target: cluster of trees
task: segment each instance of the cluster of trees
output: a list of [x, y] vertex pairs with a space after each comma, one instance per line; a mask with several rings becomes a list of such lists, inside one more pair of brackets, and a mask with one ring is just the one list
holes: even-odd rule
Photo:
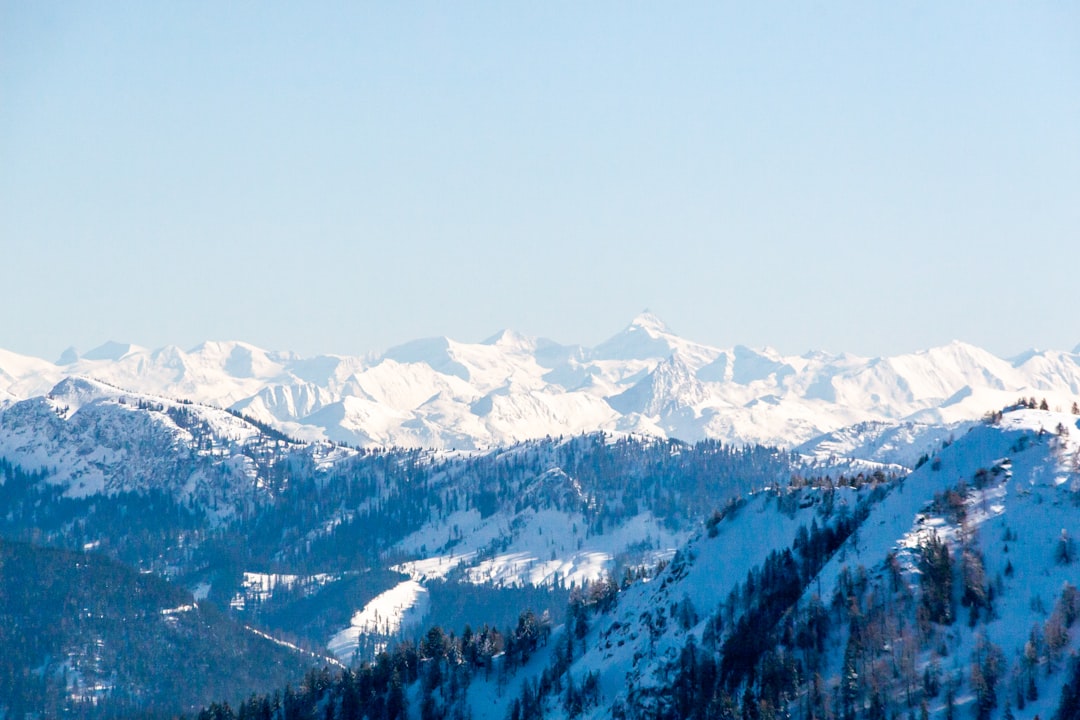
[[955, 618], [955, 609], [953, 605], [953, 565], [948, 544], [935, 533], [931, 533], [920, 545], [919, 561], [921, 596], [918, 617], [922, 623], [933, 623], [941, 625], [951, 625]]
[[[1033, 396], [1027, 398], [1021, 397], [1016, 402], [1002, 410], [996, 410], [987, 412], [984, 416], [984, 421], [989, 424], [996, 425], [1000, 423], [1003, 418], [1003, 412], [1018, 409], [1036, 409], [1047, 411], [1051, 408], [1046, 398], [1038, 400]], [[1074, 401], [1071, 406], [1070, 411], [1072, 415], [1080, 415], [1080, 402]], [[1056, 409], [1060, 411], [1060, 407]]]
[[[873, 572], [845, 566], [839, 576], [835, 594], [825, 602], [816, 597], [799, 604], [812, 579], [865, 519], [870, 507], [886, 490], [884, 486], [863, 491], [864, 500], [853, 509], [829, 500], [834, 491], [818, 491], [820, 516], [798, 533], [791, 549], [774, 552], [707, 617], [700, 635], [692, 632], [670, 668], [671, 684], [649, 690], [653, 704], [638, 705], [642, 695], [612, 709], [615, 717], [706, 718], [757, 720], [790, 717], [823, 720], [888, 720], [895, 717], [927, 717], [931, 703], [944, 703], [947, 716], [955, 719], [962, 692], [971, 692], [970, 711], [975, 720], [986, 720], [1004, 704], [1006, 719], [1038, 697], [1039, 673], [1060, 670], [1071, 627], [1080, 615], [1080, 592], [1067, 584], [1047, 620], [1035, 625], [1021, 661], [1012, 668], [1002, 650], [978, 634], [968, 662], [944, 659], [958, 650], [957, 632], [949, 630], [963, 607], [972, 628], [993, 619], [995, 600], [1003, 590], [1000, 580], [989, 581], [976, 534], [965, 523], [966, 484], [938, 496], [934, 507], [960, 526], [959, 540], [952, 544], [929, 532], [916, 552], [916, 586], [909, 585], [899, 558], [892, 556]], [[548, 665], [534, 678], [521, 683], [510, 713], [512, 720], [536, 719], [556, 705], [573, 718], [600, 702], [598, 677], [569, 671], [594, 614], [610, 611], [619, 603], [621, 585], [607, 579], [570, 595], [565, 632], [556, 636]], [[416, 675], [398, 674], [403, 684], [412, 676], [420, 685], [421, 717], [465, 717], [468, 711], [461, 699], [468, 680], [462, 669], [496, 675], [502, 687], [528, 662], [538, 642], [527, 620], [501, 636], [503, 655], [494, 655], [491, 666], [466, 658], [461, 641], [434, 629], [419, 644]], [[667, 607], [650, 609], [644, 626], [651, 638], [676, 623], [685, 631], [701, 627], [697, 608], [686, 598]], [[1080, 671], [1069, 670], [1076, 675], [1064, 693], [1060, 717], [1073, 720]], [[718, 532], [722, 522], [739, 514], [740, 502], [730, 502], [706, 520], [706, 530]], [[370, 717], [388, 717], [394, 684], [389, 683]], [[664, 580], [678, 580], [689, 559], [679, 553], [664, 572]], [[325, 702], [325, 692], [318, 717], [339, 718], [345, 701]], [[993, 468], [976, 474], [974, 486], [985, 487], [999, 475]], [[777, 510], [800, 492], [777, 496]], [[1015, 534], [1006, 529], [1005, 541], [1015, 540]]]
[[[792, 613], [791, 609], [816, 573], [864, 519], [871, 503], [879, 498], [883, 490], [869, 491], [854, 511], [834, 501], [835, 489], [820, 490], [821, 526], [816, 517], [808, 528], [801, 528], [791, 549], [772, 553], [760, 567], [754, 568], [707, 622], [700, 649], [692, 638], [681, 654], [670, 699], [660, 717], [716, 717], [749, 701], [754, 708], [778, 708], [794, 691], [803, 670], [806, 652], [821, 657], [829, 623], [827, 611], [819, 602], [811, 611]], [[425, 718], [466, 716], [465, 691], [476, 672], [505, 685], [548, 638], [551, 623], [531, 612], [520, 615], [513, 629], [502, 634], [487, 627], [474, 634], [467, 628], [460, 638], [433, 626], [417, 645], [406, 641], [315, 693], [296, 693], [280, 698], [255, 698], [241, 705], [234, 717], [258, 717], [259, 708], [292, 707], [286, 717], [306, 718], [318, 708], [319, 717], [344, 718], [360, 715], [376, 718], [400, 717], [404, 713], [405, 689], [416, 681], [420, 688], [420, 715]], [[557, 637], [549, 662], [535, 678], [522, 682], [509, 714], [513, 720], [539, 718], [552, 703], [559, 704], [569, 717], [576, 717], [600, 701], [598, 677], [594, 674], [572, 675], [570, 669], [595, 615], [615, 609], [622, 586], [609, 577], [570, 594], [565, 631]], [[698, 624], [700, 616], [686, 597], [669, 609], [659, 607], [646, 626], [661, 634], [669, 620], [686, 631]], [[668, 581], [681, 576], [689, 560], [678, 553], [664, 572]], [[714, 525], [738, 512], [738, 503], [732, 503], [710, 520]], [[219, 706], [206, 710], [205, 717], [231, 717], [232, 710]], [[840, 586], [853, 594], [856, 581], [846, 577]], [[739, 702], [731, 700], [740, 686], [746, 688]], [[799, 496], [801, 491], [790, 490], [785, 495]]]
[[[1018, 664], [1011, 676], [1011, 696], [1017, 710], [1024, 710], [1027, 703], [1039, 699], [1038, 678], [1041, 670], [1047, 674], [1053, 674], [1062, 668], [1064, 650], [1068, 643], [1068, 632], [1080, 615], [1080, 592], [1071, 583], [1065, 583], [1052, 611], [1043, 623], [1036, 622], [1032, 624]], [[1069, 687], [1065, 688], [1062, 705], [1068, 704]]]
[[[487, 624], [475, 632], [467, 625], [459, 636], [433, 624], [416, 643], [406, 638], [376, 656], [373, 661], [333, 673], [327, 668], [310, 671], [296, 689], [288, 687], [282, 692], [251, 696], [235, 706], [218, 701], [199, 712], [196, 720], [396, 720], [418, 715], [424, 720], [471, 718], [466, 692], [477, 677], [494, 682], [501, 693], [552, 639], [551, 617], [525, 609], [508, 629], [501, 631]], [[536, 720], [554, 703], [562, 707], [569, 718], [576, 718], [601, 701], [598, 673], [589, 672], [574, 676], [569, 671], [595, 615], [615, 609], [622, 586], [609, 577], [574, 590], [567, 605], [564, 631], [556, 636], [548, 661], [537, 676], [523, 679], [509, 707], [508, 720]], [[420, 707], [410, 707], [410, 696]]]
[[[391, 650], [382, 652], [371, 662], [333, 674], [326, 668], [310, 671], [298, 688], [264, 695], [253, 695], [234, 708], [227, 703], [214, 703], [200, 712], [197, 720], [362, 720], [396, 720], [410, 717], [409, 688], [415, 685], [419, 688], [419, 716], [425, 720], [469, 717], [466, 692], [475, 677], [495, 678], [501, 687], [550, 639], [551, 620], [527, 610], [520, 614], [515, 627], [501, 632], [486, 625], [475, 632], [467, 625], [460, 636], [445, 631], [439, 626], [430, 627], [418, 644], [408, 640], [397, 643]], [[568, 692], [582, 703], [595, 684], [594, 678], [578, 689]], [[522, 696], [534, 703], [541, 695], [527, 684]], [[515, 706], [518, 718], [536, 717], [524, 711], [520, 698]]]
[[[245, 693], [254, 687], [269, 688], [281, 685], [303, 669], [303, 663], [294, 653], [244, 630], [210, 607], [198, 607], [187, 592], [151, 574], [140, 573], [103, 556], [35, 546], [0, 539], [0, 695], [0, 714], [6, 718], [47, 717], [119, 716], [125, 713], [171, 714], [200, 707], [215, 698]], [[238, 655], [246, 658], [245, 664], [230, 661]]]
[[[619, 594], [624, 587], [610, 577], [604, 577], [573, 592], [568, 603], [564, 631], [558, 636], [548, 663], [535, 679], [524, 679], [520, 691], [511, 706], [508, 720], [536, 720], [544, 716], [545, 708], [549, 701], [560, 704], [569, 718], [576, 718], [601, 701], [598, 673], [587, 672], [575, 680], [570, 670], [575, 657], [575, 645], [580, 642], [582, 646], [579, 655], [585, 652], [584, 642], [593, 616], [611, 612], [617, 605]], [[509, 672], [523, 664], [511, 662], [503, 664]]]
[[90, 547], [132, 566], [164, 572], [165, 567], [186, 564], [193, 559], [193, 546], [203, 535], [202, 529], [208, 524], [203, 511], [180, 502], [162, 489], [150, 488], [140, 492], [124, 491], [105, 496], [73, 497], [65, 494], [65, 486], [47, 483], [48, 473], [29, 470], [0, 457], [0, 506], [5, 510], [0, 515], [0, 538], [74, 550]]
[[1080, 657], [1073, 657], [1070, 662], [1069, 679], [1064, 686], [1059, 706], [1052, 720], [1080, 720]]

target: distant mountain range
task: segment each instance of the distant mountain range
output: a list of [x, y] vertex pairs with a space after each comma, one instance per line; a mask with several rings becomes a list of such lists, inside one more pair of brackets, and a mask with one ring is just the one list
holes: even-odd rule
[[505, 331], [477, 345], [441, 338], [415, 340], [373, 357], [325, 355], [305, 357], [289, 352], [267, 351], [243, 342], [206, 342], [186, 352], [173, 345], [154, 350], [112, 341], [81, 355], [70, 349], [56, 363], [0, 350], [0, 405], [46, 394], [67, 377], [90, 378], [130, 391], [232, 409], [302, 440], [326, 439], [353, 445], [478, 449], [534, 438], [602, 430], [656, 435], [692, 441], [709, 438], [738, 443], [756, 442], [792, 447], [857, 423], [883, 423], [878, 432], [906, 424], [910, 429], [972, 420], [1021, 396], [1046, 397], [1051, 406], [1066, 409], [1080, 396], [1080, 346], [1072, 351], [1030, 351], [1009, 360], [962, 342], [899, 356], [871, 358], [818, 352], [786, 357], [771, 349], [716, 348], [679, 337], [654, 315], [644, 312], [613, 337], [593, 348], [562, 344]]

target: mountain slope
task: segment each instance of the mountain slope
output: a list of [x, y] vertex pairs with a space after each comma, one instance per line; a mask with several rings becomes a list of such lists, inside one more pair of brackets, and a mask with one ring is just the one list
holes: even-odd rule
[[22, 718], [24, 713], [46, 717], [75, 716], [91, 710], [105, 715], [125, 712], [172, 714], [191, 711], [217, 698], [236, 700], [298, 680], [312, 659], [239, 626], [210, 607], [200, 606], [189, 593], [151, 575], [138, 573], [101, 556], [43, 548], [0, 540], [0, 661], [0, 715]]
[[[1073, 437], [1079, 428], [1075, 416], [1025, 410], [1006, 413], [1000, 427], [978, 426], [943, 449], [930, 462], [886, 492], [868, 495], [864, 511], [845, 501], [858, 523], [852, 534], [803, 586], [802, 598], [772, 617], [773, 627], [754, 624], [754, 634], [771, 638], [749, 662], [757, 669], [739, 682], [731, 652], [746, 645], [739, 637], [741, 611], [749, 618], [762, 601], [728, 595], [746, 570], [744, 557], [760, 563], [765, 553], [791, 548], [798, 565], [800, 544], [792, 534], [773, 535], [785, 522], [806, 523], [806, 509], [820, 527], [827, 527], [819, 496], [795, 489], [794, 514], [765, 514], [766, 527], [743, 526], [726, 542], [722, 520], [714, 537], [694, 539], [680, 554], [687, 559], [686, 568], [669, 568], [658, 580], [620, 593], [616, 613], [586, 640], [587, 652], [570, 670], [579, 683], [596, 672], [604, 698], [594, 716], [608, 716], [614, 703], [629, 717], [685, 717], [703, 701], [745, 702], [746, 692], [759, 703], [800, 718], [825, 711], [833, 694], [859, 714], [908, 712], [924, 703], [929, 716], [947, 717], [952, 712], [973, 712], [976, 717], [1001, 717], [1007, 706], [1027, 716], [1051, 717], [1068, 677], [1065, 660], [1080, 649], [1077, 553], [1074, 538], [1080, 490], [1080, 444]], [[699, 685], [680, 698], [681, 673], [693, 672], [698, 684], [705, 666], [717, 671], [715, 690]], [[662, 632], [643, 645], [645, 614], [672, 607]], [[939, 541], [946, 574], [933, 581], [928, 556]], [[800, 668], [794, 675], [770, 677], [770, 662]], [[688, 599], [695, 610], [681, 627], [673, 622]], [[758, 582], [756, 597], [769, 596], [767, 573]], [[737, 523], [755, 507], [751, 502], [733, 518]], [[937, 581], [948, 582], [945, 595], [935, 595]], [[685, 648], [696, 646], [699, 659], [688, 660]], [[760, 542], [760, 547], [739, 545], [746, 536]], [[807, 678], [816, 672], [822, 681], [818, 689]], [[782, 679], [784, 690], [766, 684]], [[798, 639], [817, 632], [817, 641]], [[939, 690], [924, 686], [928, 676]]]
[[1080, 496], [1080, 426], [1074, 415], [1024, 409], [1007, 411], [996, 425], [981, 424], [941, 447], [917, 471], [902, 479], [835, 483], [825, 478], [771, 489], [727, 504], [658, 571], [599, 581], [572, 597], [565, 620], [523, 612], [515, 625], [493, 635], [489, 629], [457, 635], [432, 627], [418, 646], [399, 646], [370, 665], [297, 699], [301, 707], [318, 708], [333, 720], [387, 713], [390, 717], [557, 718], [888, 718], [892, 717], [973, 718], [1053, 717], [1060, 704], [1074, 714], [1080, 645], [1080, 556], [1074, 536]]
[[83, 497], [101, 493], [162, 491], [178, 500], [210, 508], [222, 516], [265, 502], [282, 489], [284, 467], [301, 459], [320, 464], [349, 456], [351, 451], [322, 444], [296, 444], [278, 431], [222, 409], [124, 391], [101, 382], [80, 378], [65, 378], [44, 395], [0, 406], [0, 457], [29, 471], [45, 470], [48, 482], [62, 487], [68, 497]]

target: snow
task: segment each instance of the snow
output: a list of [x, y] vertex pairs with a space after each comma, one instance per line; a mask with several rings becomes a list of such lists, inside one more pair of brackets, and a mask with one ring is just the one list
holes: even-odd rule
[[[673, 560], [674, 549], [663, 558], [670, 562], [666, 571], [650, 581], [634, 583], [620, 594], [618, 604], [611, 615], [595, 615], [584, 643], [586, 649], [570, 670], [578, 683], [589, 672], [598, 672], [603, 701], [590, 717], [609, 717], [610, 704], [624, 698], [630, 681], [640, 686], [669, 684], [671, 678], [665, 663], [682, 647], [686, 636], [672, 619], [659, 634], [651, 634], [646, 623], [667, 613], [672, 604], [688, 598], [704, 620], [737, 584], [744, 581], [749, 570], [761, 564], [771, 551], [790, 547], [800, 526], [809, 524], [818, 507], [813, 503], [796, 509], [792, 515], [777, 511], [775, 495], [760, 492], [718, 526], [715, 538], [701, 533], [676, 543], [681, 560]], [[560, 626], [548, 643], [505, 688], [495, 686], [497, 681], [475, 677], [469, 691], [471, 709], [478, 720], [505, 718], [526, 677], [536, 678], [549, 661], [557, 636], [566, 630]], [[641, 515], [626, 532], [639, 534], [651, 525]], [[842, 488], [839, 492], [854, 501], [855, 491]], [[561, 708], [553, 708], [552, 717], [563, 717]], [[700, 636], [701, 626], [693, 630]], [[521, 561], [506, 558], [507, 563]]]
[[163, 616], [171, 616], [196, 610], [197, 606], [194, 604], [186, 604], [173, 608], [165, 608], [160, 610], [160, 614]]
[[[962, 342], [891, 357], [874, 358], [816, 353], [788, 357], [768, 348], [715, 348], [680, 337], [647, 311], [610, 339], [591, 349], [560, 345], [506, 330], [481, 343], [464, 343], [446, 338], [417, 340], [372, 357], [321, 356], [305, 358], [289, 352], [266, 351], [244, 342], [206, 342], [188, 351], [172, 346], [154, 350], [113, 342], [62, 366], [0, 350], [0, 397], [23, 399], [44, 394], [65, 376], [95, 378], [132, 392], [241, 409], [296, 436], [370, 446], [422, 446], [471, 449], [486, 448], [531, 438], [598, 430], [650, 433], [690, 440], [713, 438], [736, 443], [757, 442], [791, 447], [856, 423], [931, 424], [970, 422], [1023, 396], [1047, 397], [1052, 407], [1068, 408], [1080, 394], [1080, 353], [1034, 350], [1010, 360]], [[899, 445], [887, 463], [911, 460]]]
[[464, 554], [435, 556], [419, 560], [411, 561], [392, 566], [388, 569], [408, 575], [414, 580], [419, 581], [438, 579], [445, 579], [448, 574], [462, 564], [467, 563], [477, 556], [477, 552], [469, 552]]
[[[986, 640], [1001, 647], [1006, 661], [995, 716], [1000, 717], [1030, 627], [1045, 622], [1066, 582], [1077, 585], [1076, 565], [1064, 565], [1054, 559], [1054, 548], [1064, 533], [1076, 535], [1076, 493], [1080, 491], [1080, 425], [1076, 416], [1053, 412], [1022, 410], [1006, 413], [998, 428], [980, 424], [960, 432], [952, 443], [933, 448], [934, 459], [894, 487], [874, 505], [867, 519], [808, 587], [803, 603], [816, 595], [830, 601], [842, 568], [864, 567], [871, 577], [882, 576], [888, 555], [894, 551], [909, 584], [918, 591], [918, 546], [932, 533], [952, 546], [953, 558], [958, 560], [958, 542], [976, 542], [982, 555], [987, 579], [1002, 578], [1003, 590], [994, 598], [994, 616], [971, 629], [962, 617], [942, 631], [949, 658], [942, 668], [959, 684], [955, 699], [963, 714], [975, 697], [968, 683], [968, 662], [977, 643]], [[579, 683], [587, 672], [599, 673], [602, 701], [584, 717], [610, 717], [612, 703], [626, 699], [627, 687], [645, 691], [670, 689], [672, 666], [689, 633], [700, 639], [704, 622], [684, 632], [669, 616], [665, 625], [660, 618], [687, 597], [703, 621], [754, 566], [760, 565], [769, 552], [790, 547], [799, 525], [807, 525], [818, 510], [811, 501], [819, 491], [805, 489], [796, 511], [778, 512], [773, 493], [758, 493], [730, 517], [719, 522], [715, 538], [699, 535], [685, 544], [665, 571], [651, 581], [635, 583], [621, 593], [613, 614], [595, 616], [571, 673]], [[471, 708], [477, 718], [503, 718], [526, 678], [535, 678], [550, 659], [550, 647], [566, 628], [557, 628], [551, 642], [505, 689], [477, 678], [469, 690]], [[1039, 699], [1028, 703], [1022, 717], [1052, 717], [1066, 674], [1062, 660], [1053, 672], [1044, 660], [1038, 669]], [[934, 510], [934, 496], [962, 481], [968, 484], [962, 525]], [[836, 674], [843, 647], [843, 637], [829, 642], [827, 678]], [[840, 488], [837, 502], [852, 507], [867, 490]], [[1080, 632], [1072, 628], [1061, 658], [1080, 651]], [[931, 717], [942, 718], [946, 712], [941, 695], [928, 706]], [[972, 480], [979, 469], [990, 471], [987, 484], [974, 489]], [[547, 706], [551, 717], [565, 717], [557, 701]], [[917, 670], [929, 662], [929, 649], [917, 659]], [[522, 562], [519, 556], [506, 556], [506, 563]]]
[[857, 424], [824, 434], [795, 448], [795, 452], [819, 461], [832, 461], [839, 458], [858, 459], [898, 467], [914, 467], [922, 454], [932, 452], [945, 442], [965, 433], [975, 422], [965, 422], [945, 425], [913, 422], [877, 421]]
[[580, 586], [613, 571], [617, 559], [634, 547], [645, 546], [640, 563], [649, 565], [671, 555], [688, 536], [687, 532], [671, 532], [650, 513], [643, 512], [601, 535], [586, 533], [588, 522], [580, 513], [548, 509], [537, 511], [530, 508], [513, 516], [497, 513], [483, 520], [476, 510], [453, 513], [444, 520], [431, 522], [399, 543], [394, 553], [419, 554], [421, 558], [391, 567], [420, 581], [445, 577], [460, 566], [465, 581], [498, 586], [553, 585]]
[[[1004, 578], [1004, 590], [994, 601], [995, 617], [976, 629], [981, 636], [1002, 647], [1009, 665], [1015, 664], [1032, 623], [1045, 621], [1032, 607], [1052, 608], [1064, 582], [1078, 583], [1076, 569], [1055, 562], [1054, 549], [1063, 529], [1076, 528], [1074, 492], [1058, 479], [1075, 477], [1080, 446], [1074, 438], [1077, 416], [1042, 411], [1024, 410], [1005, 413], [1000, 428], [977, 426], [936, 455], [940, 467], [923, 466], [878, 504], [856, 534], [822, 571], [811, 592], [831, 598], [842, 566], [866, 565], [871, 571], [893, 550], [909, 580], [917, 585], [916, 548], [933, 533], [953, 547], [954, 558], [962, 535], [976, 539], [981, 550], [987, 578]], [[935, 495], [964, 481], [969, 484], [978, 469], [1001, 468], [996, 480], [981, 489], [971, 489], [965, 505], [965, 519], [962, 527], [928, 510]], [[1028, 705], [1026, 715], [1051, 716], [1066, 673], [1040, 675], [1040, 700]], [[949, 628], [955, 645], [949, 650], [953, 657], [968, 659], [977, 641], [976, 632], [960, 619]], [[1077, 649], [1079, 633], [1073, 632], [1067, 651]], [[1053, 433], [1059, 424], [1072, 431], [1061, 438]], [[932, 714], [942, 711], [942, 707], [931, 707]], [[1012, 539], [1004, 540], [1008, 528]]]
[[[270, 497], [275, 491], [262, 472], [271, 464], [288, 459], [293, 453], [302, 453], [319, 467], [355, 454], [353, 450], [321, 444], [306, 446], [280, 445], [249, 422], [222, 409], [124, 390], [93, 379], [72, 376], [63, 379], [45, 394], [0, 407], [0, 454], [29, 470], [48, 470], [47, 481], [64, 487], [66, 495], [76, 497], [154, 487], [170, 491], [180, 499], [201, 498], [220, 492], [221, 472], [230, 480], [228, 502], [214, 511], [217, 519], [225, 518], [245, 504]], [[261, 468], [248, 454], [264, 455]], [[212, 465], [218, 472], [207, 472]]]
[[81, 359], [90, 360], [104, 360], [117, 361], [130, 354], [136, 352], [145, 351], [145, 349], [128, 343], [121, 343], [114, 341], [107, 341], [107, 342], [81, 355]]
[[[909, 577], [917, 574], [917, 549], [932, 532], [955, 547], [965, 533], [979, 540], [989, 578], [1013, 569], [984, 633], [1015, 659], [1019, 631], [1038, 619], [1035, 607], [1051, 608], [1065, 581], [1076, 582], [1076, 570], [1055, 563], [1052, 552], [1062, 533], [1077, 534], [1075, 493], [1080, 491], [1080, 424], [1072, 414], [1030, 410], [1006, 412], [997, 428], [978, 421], [984, 413], [1025, 397], [1047, 398], [1051, 407], [1067, 409], [1080, 390], [1080, 354], [1037, 350], [1006, 361], [963, 342], [885, 359], [821, 354], [785, 357], [771, 349], [716, 349], [682, 340], [653, 316], [642, 315], [616, 337], [592, 350], [559, 346], [506, 331], [478, 345], [440, 339], [407, 344], [376, 358], [302, 358], [234, 342], [206, 343], [189, 351], [114, 345], [84, 355], [65, 367], [0, 351], [0, 416], [0, 454], [30, 468], [50, 468], [50, 482], [67, 483], [73, 496], [112, 491], [146, 475], [143, 456], [111, 438], [146, 438], [215, 459], [252, 493], [273, 492], [243, 447], [262, 438], [257, 428], [212, 404], [232, 406], [305, 436], [371, 444], [473, 449], [514, 440], [603, 429], [613, 438], [622, 433], [780, 443], [824, 464], [844, 457], [885, 469], [911, 468], [924, 451], [934, 457], [879, 502], [858, 532], [821, 572], [807, 595], [831, 596], [843, 568], [865, 565], [873, 572], [892, 551]], [[642, 618], [687, 596], [704, 618], [772, 550], [786, 548], [815, 511], [812, 503], [789, 514], [777, 512], [771, 494], [757, 494], [712, 538], [670, 531], [646, 511], [601, 536], [590, 534], [583, 514], [552, 509], [498, 512], [485, 518], [476, 509], [433, 518], [386, 553], [393, 569], [409, 577], [353, 612], [350, 625], [330, 638], [328, 648], [341, 661], [350, 661], [368, 635], [386, 641], [422, 623], [428, 609], [426, 582], [447, 578], [500, 587], [535, 585], [582, 586], [626, 564], [685, 563], [685, 570], [632, 586], [620, 599], [619, 623], [593, 628], [587, 653], [573, 672], [599, 671], [606, 699], [620, 696], [637, 654], [647, 659], [633, 671], [636, 683], [662, 682], [663, 658], [680, 647], [686, 635], [670, 631], [651, 639]], [[311, 592], [338, 578], [330, 573], [307, 576], [249, 571], [231, 605], [267, 600], [278, 587]], [[968, 495], [964, 527], [931, 510], [934, 496], [987, 468], [1000, 468], [992, 483]], [[135, 410], [140, 402], [193, 412], [211, 431], [211, 447], [196, 449], [192, 434], [160, 409]], [[353, 451], [320, 443], [310, 448], [315, 465], [327, 469]], [[205, 490], [209, 476], [200, 470], [173, 481], [184, 497]], [[976, 636], [957, 623], [954, 656], [968, 658]], [[1060, 672], [1031, 709], [1049, 716]], [[160, 611], [167, 620], [196, 608], [193, 603]], [[194, 587], [195, 602], [207, 598], [209, 583]], [[195, 405], [165, 399], [191, 396]]]
[[307, 575], [277, 574], [250, 572], [244, 572], [240, 590], [229, 603], [235, 609], [243, 609], [248, 602], [255, 601], [261, 602], [268, 600], [278, 586], [289, 590], [299, 587], [307, 595], [313, 594], [321, 587], [338, 579], [337, 575], [322, 573]]
[[427, 591], [418, 581], [409, 579], [378, 595], [352, 616], [350, 626], [334, 635], [327, 644], [328, 650], [341, 661], [346, 663], [351, 661], [359, 646], [361, 636], [374, 635], [386, 638], [395, 636], [405, 628], [419, 624], [427, 612], [429, 599]]
[[[1065, 582], [1078, 584], [1076, 566], [1057, 563], [1053, 550], [1064, 533], [1076, 535], [1076, 492], [1080, 492], [1080, 425], [1076, 416], [1053, 412], [1022, 410], [1006, 413], [997, 428], [981, 424], [960, 431], [953, 442], [933, 448], [934, 459], [894, 487], [872, 507], [870, 515], [809, 586], [803, 603], [815, 595], [831, 599], [842, 568], [864, 567], [872, 577], [884, 573], [885, 559], [894, 551], [909, 584], [918, 589], [918, 546], [932, 533], [951, 545], [956, 560], [961, 539], [978, 542], [988, 579], [1003, 577], [1003, 591], [994, 599], [994, 617], [971, 629], [962, 617], [944, 630], [950, 658], [943, 669], [959, 681], [956, 704], [963, 707], [975, 699], [966, 679], [969, 659], [981, 637], [1001, 647], [1008, 665], [999, 693], [998, 717], [1002, 711], [1012, 673], [1033, 624], [1045, 622]], [[589, 672], [599, 673], [602, 702], [585, 717], [609, 717], [612, 703], [626, 699], [627, 688], [662, 690], [671, 686], [671, 665], [691, 633], [700, 640], [704, 621], [754, 566], [759, 566], [770, 552], [791, 547], [797, 530], [817, 515], [818, 490], [804, 489], [796, 510], [779, 511], [775, 493], [758, 493], [716, 527], [715, 538], [700, 534], [683, 544], [667, 569], [651, 581], [635, 583], [622, 592], [613, 614], [595, 616], [571, 672], [577, 683]], [[476, 677], [469, 691], [471, 709], [477, 718], [504, 718], [523, 681], [537, 677], [550, 658], [552, 645], [565, 628], [558, 627], [550, 643], [505, 688]], [[1051, 717], [1066, 676], [1063, 661], [1054, 672], [1039, 667], [1039, 700], [1029, 703], [1022, 716]], [[511, 576], [526, 578], [547, 562], [513, 548], [480, 564], [488, 578], [507, 568]], [[963, 525], [933, 510], [934, 496], [964, 480], [968, 485]], [[685, 632], [670, 615], [673, 604], [689, 599], [702, 621]], [[838, 488], [837, 504], [852, 508], [870, 489]], [[1080, 633], [1073, 629], [1061, 657], [1080, 650]], [[976, 490], [972, 483], [976, 471], [989, 470], [991, 480]], [[928, 708], [933, 718], [944, 716], [944, 700], [939, 696]], [[843, 643], [829, 655], [830, 675], [836, 670]], [[548, 707], [552, 718], [565, 716], [555, 702]], [[928, 650], [918, 660], [920, 665], [930, 662]]]
[[336, 658], [325, 656], [311, 652], [289, 642], [275, 637], [267, 633], [252, 627], [244, 625], [245, 629], [257, 636], [298, 653], [312, 658], [316, 660], [320, 663], [334, 665], [340, 668], [345, 668], [344, 664]]
[[196, 602], [204, 600], [208, 598], [212, 585], [210, 582], [199, 582], [192, 590], [193, 597]]

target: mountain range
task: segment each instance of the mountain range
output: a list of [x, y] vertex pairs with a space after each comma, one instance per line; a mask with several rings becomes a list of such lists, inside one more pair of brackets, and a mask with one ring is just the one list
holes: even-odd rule
[[[0, 713], [97, 717], [159, 709], [166, 717], [206, 702], [249, 698], [239, 715], [213, 705], [209, 717], [279, 717], [645, 717], [954, 718], [958, 708], [980, 720], [1043, 716], [1080, 704], [1080, 641], [1074, 526], [1080, 495], [1079, 355], [1034, 351], [1008, 361], [961, 343], [889, 359], [714, 348], [683, 340], [648, 314], [596, 348], [567, 347], [506, 332], [483, 344], [421, 339], [372, 358], [302, 357], [237, 343], [206, 343], [189, 352], [112, 344], [54, 363], [0, 351], [0, 571], [0, 610], [17, 651], [0, 670]], [[195, 663], [201, 684], [154, 694], [163, 681], [156, 668], [173, 655]], [[241, 672], [228, 674], [206, 665], [216, 642]], [[42, 614], [30, 600], [49, 593], [59, 598]], [[252, 697], [283, 681], [299, 690]], [[299, 681], [313, 663], [327, 668]]]
[[794, 447], [858, 423], [881, 423], [880, 433], [903, 426], [918, 436], [921, 428], [971, 421], [1016, 399], [1018, 395], [1046, 397], [1051, 406], [1067, 408], [1080, 394], [1080, 351], [1030, 351], [1006, 360], [963, 341], [898, 356], [869, 358], [820, 352], [788, 357], [768, 348], [717, 348], [680, 337], [647, 311], [605, 342], [589, 349], [503, 331], [481, 343], [462, 343], [444, 337], [415, 340], [370, 357], [323, 355], [308, 358], [291, 352], [268, 351], [243, 342], [206, 342], [186, 351], [172, 345], [154, 350], [112, 341], [83, 354], [70, 350], [55, 362], [0, 350], [0, 404], [46, 394], [66, 377], [92, 379], [135, 392], [231, 409], [301, 440], [327, 440], [362, 447], [389, 446], [476, 450], [534, 438], [605, 430], [693, 440], [706, 439]]

